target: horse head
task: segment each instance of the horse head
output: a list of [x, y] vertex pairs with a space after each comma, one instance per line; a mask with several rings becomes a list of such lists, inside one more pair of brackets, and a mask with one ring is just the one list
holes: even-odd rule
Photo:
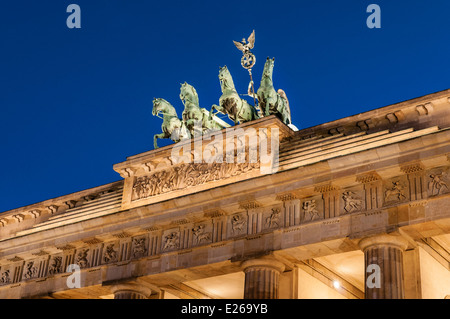
[[220, 68], [219, 71], [219, 80], [222, 80], [230, 75], [230, 73], [227, 67], [228, 66], [223, 66], [225, 67], [218, 67]]
[[232, 88], [234, 88], [234, 84], [230, 73], [226, 65], [225, 67], [220, 67], [219, 74], [218, 76], [222, 89], [225, 87]]
[[179, 84], [181, 85], [180, 90], [180, 94], [179, 96], [182, 101], [184, 101], [186, 97], [187, 92], [186, 91], [187, 86], [188, 84], [186, 82], [184, 83]]
[[274, 65], [275, 58], [269, 59], [271, 58], [267, 57], [264, 67], [263, 73], [263, 77], [265, 77], [272, 78]]
[[162, 113], [166, 113], [171, 110], [168, 109], [174, 109], [169, 102], [161, 98], [154, 98], [153, 100], [153, 104], [152, 115], [157, 116], [162, 112]]
[[184, 103], [186, 100], [198, 105], [198, 95], [194, 87], [189, 84], [186, 82], [181, 84], [180, 93], [180, 98]]

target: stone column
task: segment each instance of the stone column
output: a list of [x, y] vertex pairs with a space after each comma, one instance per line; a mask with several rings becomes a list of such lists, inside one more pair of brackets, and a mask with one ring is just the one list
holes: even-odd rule
[[152, 294], [152, 290], [144, 285], [137, 283], [119, 283], [121, 284], [113, 285], [111, 288], [114, 294], [114, 299], [149, 299], [150, 295]]
[[270, 257], [264, 257], [245, 261], [244, 261], [241, 266], [245, 274], [244, 299], [279, 299], [279, 282], [280, 274], [284, 271], [285, 267], [284, 264]]
[[403, 238], [399, 236], [389, 235], [380, 235], [363, 239], [358, 243], [365, 256], [365, 299], [405, 299], [404, 289], [403, 258], [403, 253], [408, 245], [407, 241]]

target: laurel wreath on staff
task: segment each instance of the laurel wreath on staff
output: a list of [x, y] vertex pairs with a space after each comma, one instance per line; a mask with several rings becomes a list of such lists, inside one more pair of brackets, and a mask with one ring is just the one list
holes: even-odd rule
[[248, 70], [250, 76], [252, 92], [253, 97], [255, 105], [257, 108], [257, 103], [256, 99], [254, 95], [255, 93], [253, 84], [252, 73], [252, 69], [256, 62], [256, 58], [254, 54], [250, 50], [254, 48], [255, 40], [255, 29], [247, 39], [243, 38], [241, 42], [233, 41], [236, 47], [241, 51], [242, 51], [243, 55], [241, 59], [241, 63], [242, 67]]

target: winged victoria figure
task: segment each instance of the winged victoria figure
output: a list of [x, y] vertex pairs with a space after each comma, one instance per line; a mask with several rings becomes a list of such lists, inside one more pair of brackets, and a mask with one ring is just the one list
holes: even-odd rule
[[243, 52], [244, 56], [245, 55], [249, 53], [251, 49], [253, 49], [255, 41], [255, 32], [253, 29], [253, 31], [247, 40], [244, 37], [241, 42], [233, 41], [235, 45], [239, 50]]
[[256, 57], [249, 51], [254, 48], [255, 40], [255, 32], [253, 29], [253, 31], [246, 41], [244, 37], [241, 42], [233, 41], [235, 45], [243, 54], [241, 61], [241, 65], [245, 68], [250, 71], [255, 64], [256, 62]]

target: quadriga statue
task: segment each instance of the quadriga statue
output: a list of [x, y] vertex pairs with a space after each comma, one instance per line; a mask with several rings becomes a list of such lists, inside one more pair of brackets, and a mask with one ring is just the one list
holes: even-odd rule
[[170, 138], [174, 142], [176, 143], [182, 140], [189, 139], [191, 138], [191, 136], [183, 121], [178, 118], [177, 113], [174, 107], [167, 101], [161, 98], [157, 98], [153, 100], [153, 105], [152, 114], [159, 117], [159, 114], [162, 113], [163, 117], [162, 129], [162, 133], [154, 135], [154, 149], [158, 148], [157, 139], [166, 139]]

